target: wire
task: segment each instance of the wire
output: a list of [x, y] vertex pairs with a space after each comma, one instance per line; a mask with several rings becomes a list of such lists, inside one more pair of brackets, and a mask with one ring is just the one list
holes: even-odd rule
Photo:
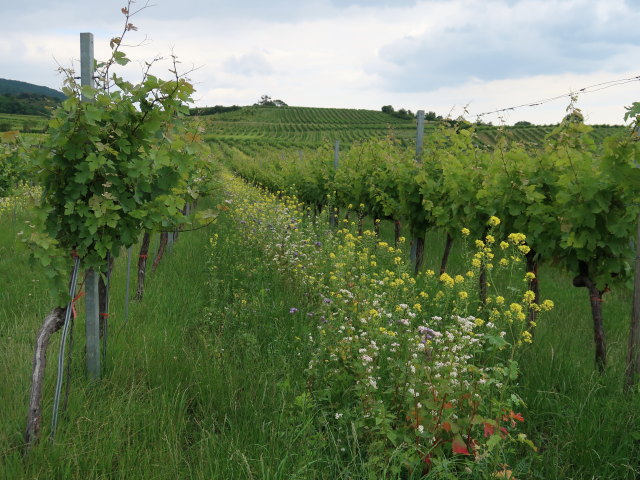
[[65, 319], [61, 341], [60, 349], [58, 359], [58, 371], [55, 389], [50, 439], [53, 440], [55, 436], [57, 426], [59, 405], [64, 374], [64, 361], [66, 341], [69, 329], [70, 319], [72, 311], [76, 288], [78, 272], [80, 264], [80, 258], [76, 255], [74, 258], [74, 266], [71, 279], [69, 292], [70, 300], [65, 313]]
[[597, 92], [603, 90], [623, 85], [634, 82], [640, 81], [640, 75], [624, 78], [598, 83], [581, 88], [574, 92], [559, 95], [513, 106], [480, 113], [473, 116], [480, 118], [486, 115], [496, 114], [523, 108], [528, 107], [536, 107], [564, 98], [571, 98], [579, 95]]

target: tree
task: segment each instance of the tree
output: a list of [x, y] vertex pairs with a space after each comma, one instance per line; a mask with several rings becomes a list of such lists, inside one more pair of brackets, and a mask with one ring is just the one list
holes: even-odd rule
[[285, 102], [279, 99], [277, 99], [273, 100], [269, 95], [262, 95], [260, 99], [257, 103], [254, 104], [254, 106], [258, 106], [279, 107], [284, 107], [288, 106]]

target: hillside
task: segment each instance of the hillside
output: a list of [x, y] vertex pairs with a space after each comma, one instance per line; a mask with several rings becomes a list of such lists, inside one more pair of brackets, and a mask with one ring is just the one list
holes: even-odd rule
[[[271, 145], [277, 147], [314, 147], [340, 140], [341, 145], [346, 145], [369, 138], [391, 136], [408, 143], [414, 142], [416, 132], [416, 121], [400, 119], [392, 115], [380, 111], [332, 108], [294, 107], [257, 107], [253, 106], [216, 114], [198, 116], [205, 124], [207, 140], [232, 145], [246, 144], [253, 145]], [[507, 134], [515, 140], [534, 147], [541, 146], [546, 135], [551, 132], [555, 125], [521, 125], [504, 127]], [[491, 125], [477, 125], [478, 141], [483, 144], [493, 145], [499, 134], [499, 128]], [[601, 143], [603, 138], [625, 128], [621, 126], [594, 125], [592, 135], [596, 143]], [[438, 122], [425, 122], [425, 134], [437, 127]]]
[[60, 100], [64, 100], [66, 97], [62, 92], [43, 86], [36, 85], [29, 83], [20, 81], [4, 79], [0, 78], [0, 95], [7, 95], [31, 94], [45, 96]]
[[47, 87], [35, 85], [29, 83], [12, 80], [0, 79], [0, 113], [7, 114], [32, 115], [48, 115], [51, 109], [58, 105], [60, 102], [66, 98], [62, 93]]

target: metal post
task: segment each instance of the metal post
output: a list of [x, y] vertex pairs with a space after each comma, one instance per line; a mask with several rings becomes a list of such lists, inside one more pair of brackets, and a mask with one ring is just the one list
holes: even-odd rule
[[124, 323], [126, 323], [128, 318], [128, 313], [130, 290], [131, 265], [132, 253], [132, 245], [127, 250], [127, 268], [125, 293], [124, 316]]
[[93, 269], [88, 269], [86, 275], [85, 283], [86, 297], [86, 363], [88, 376], [92, 380], [98, 380], [100, 377], [100, 342], [99, 319], [99, 285], [98, 287], [99, 274]]
[[[337, 215], [336, 206], [335, 204], [331, 206], [331, 210], [329, 213], [330, 226], [333, 228], [337, 226]], [[335, 140], [334, 147], [334, 170], [337, 170], [339, 165], [339, 140]]]
[[419, 110], [417, 113], [417, 122], [416, 145], [416, 161], [421, 163], [421, 156], [423, 147], [424, 125], [424, 120], [425, 114], [424, 110]]
[[[98, 273], [92, 269], [86, 271], [86, 358], [87, 374], [91, 380], [98, 380], [100, 377], [100, 363], [101, 359], [100, 352], [99, 301]], [[81, 87], [94, 87], [94, 42], [92, 33], [80, 33], [81, 73]], [[83, 94], [82, 101], [87, 102], [91, 101], [92, 99]]]
[[[417, 114], [416, 149], [416, 162], [421, 163], [422, 159], [421, 157], [423, 148], [424, 126], [424, 118], [425, 114], [424, 110], [419, 110]], [[419, 269], [420, 265], [418, 265], [418, 244], [420, 243], [424, 244], [424, 236], [420, 237], [413, 237], [411, 241], [410, 260], [416, 273]]]
[[[80, 33], [81, 55], [81, 86], [89, 86], [93, 88], [95, 85], [94, 78], [94, 68], [95, 64], [94, 59], [94, 41], [92, 33]], [[82, 101], [86, 102], [92, 99], [82, 94]]]

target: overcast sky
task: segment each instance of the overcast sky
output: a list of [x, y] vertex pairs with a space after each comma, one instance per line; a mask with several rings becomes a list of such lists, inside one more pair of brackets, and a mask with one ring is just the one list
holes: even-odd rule
[[[143, 60], [175, 52], [185, 70], [199, 67], [189, 75], [197, 87], [196, 105], [254, 104], [264, 93], [295, 106], [339, 107], [378, 109], [383, 105], [459, 116], [466, 106], [472, 121], [476, 114], [566, 94], [594, 84], [640, 76], [640, 0], [185, 0], [151, 0], [155, 5], [137, 14], [132, 21], [140, 30], [129, 34], [127, 43], [138, 43], [147, 37], [146, 46], [125, 50], [136, 63], [126, 74], [134, 81]], [[0, 78], [19, 80], [59, 89], [63, 78], [56, 73], [58, 64], [68, 66], [79, 59], [79, 32], [94, 32], [96, 58], [105, 58], [109, 52], [109, 39], [119, 34], [124, 18], [120, 10], [127, 0], [0, 0], [3, 31], [0, 40]], [[623, 123], [624, 106], [640, 100], [640, 82], [635, 81], [580, 96], [578, 103], [589, 123]], [[502, 113], [507, 124], [526, 119], [536, 123], [556, 123], [563, 117], [569, 99], [565, 98], [537, 107], [528, 107]], [[491, 113], [482, 120], [499, 123], [499, 116]], [[163, 65], [155, 74], [169, 77]]]

